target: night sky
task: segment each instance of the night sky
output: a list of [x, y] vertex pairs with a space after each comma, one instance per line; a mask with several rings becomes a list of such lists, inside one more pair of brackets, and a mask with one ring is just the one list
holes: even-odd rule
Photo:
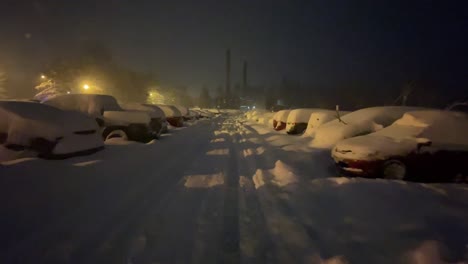
[[319, 93], [324, 90], [340, 92], [340, 89], [382, 90], [383, 93], [400, 89], [407, 80], [420, 80], [443, 91], [444, 95], [451, 98], [468, 96], [468, 12], [467, 1], [311, 1], [254, 1], [137, 1], [124, 0], [106, 1], [1, 1], [0, 7], [0, 66], [7, 71], [11, 79], [9, 84], [15, 96], [32, 96], [34, 80], [47, 62], [63, 54], [77, 51], [85, 40], [97, 40], [110, 47], [117, 62], [131, 68], [156, 74], [161, 84], [165, 86], [185, 85], [196, 90], [205, 85], [213, 89], [224, 83], [224, 53], [226, 48], [231, 47], [233, 62], [233, 85], [241, 81], [241, 65], [243, 58], [249, 62], [249, 83], [269, 87], [279, 85], [283, 77], [296, 80], [312, 93]]

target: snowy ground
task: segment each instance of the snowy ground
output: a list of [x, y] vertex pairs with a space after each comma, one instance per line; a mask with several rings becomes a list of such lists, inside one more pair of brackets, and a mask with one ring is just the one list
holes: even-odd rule
[[236, 115], [196, 122], [187, 128], [177, 129], [160, 140], [147, 144], [127, 143], [118, 141], [108, 142], [106, 150], [93, 155], [60, 161], [28, 159], [5, 163], [0, 168], [0, 263], [303, 263], [461, 263], [468, 260], [468, 185], [434, 184], [336, 177], [328, 151], [307, 148], [308, 138], [284, 135], [264, 126], [247, 122]]

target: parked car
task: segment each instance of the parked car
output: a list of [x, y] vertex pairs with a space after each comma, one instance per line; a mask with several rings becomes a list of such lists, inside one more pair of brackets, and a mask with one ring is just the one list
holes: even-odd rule
[[468, 115], [464, 113], [435, 110], [425, 110], [406, 113], [403, 117], [388, 127], [371, 134], [340, 141], [332, 151], [332, 156], [340, 169], [351, 174], [373, 177], [381, 177], [389, 179], [406, 179], [410, 176], [438, 176], [447, 177], [459, 175], [468, 176]]
[[184, 121], [187, 121], [191, 119], [190, 113], [188, 108], [187, 108], [183, 106], [178, 105], [174, 105], [174, 107], [176, 107], [178, 109], [182, 116]]
[[204, 109], [196, 109], [193, 111], [197, 111], [199, 113], [201, 118], [211, 118], [215, 117], [215, 114], [211, 112]]
[[302, 108], [298, 109], [295, 109], [290, 112], [287, 119], [286, 132], [293, 135], [298, 134], [302, 134], [306, 130], [310, 116], [315, 112], [320, 111], [323, 109], [309, 108]]
[[275, 113], [271, 112], [266, 112], [262, 114], [260, 114], [258, 119], [258, 123], [265, 125], [269, 125], [271, 123], [272, 125], [272, 119]]
[[276, 131], [284, 130], [286, 128], [287, 120], [288, 116], [291, 111], [292, 110], [281, 110], [276, 113], [273, 118], [273, 126]]
[[315, 136], [312, 142], [312, 147], [327, 148], [331, 148], [339, 141], [344, 139], [372, 133], [390, 125], [395, 121], [403, 116], [407, 112], [423, 109], [416, 107], [394, 106], [387, 106], [385, 107], [374, 107], [361, 109], [342, 116], [342, 117], [327, 123], [319, 127], [316, 131]]
[[[336, 111], [328, 110], [321, 110], [315, 112], [311, 114], [307, 124], [307, 128], [304, 132], [304, 136], [308, 136], [312, 137], [314, 136], [317, 129], [322, 125], [335, 119], [337, 119], [337, 115], [338, 115]], [[345, 112], [341, 111], [340, 114], [344, 115], [350, 112]]]
[[63, 111], [54, 107], [34, 102], [18, 101], [0, 101], [0, 161], [4, 161], [21, 157], [24, 154], [31, 154], [42, 158], [55, 159], [67, 158], [73, 156], [91, 154], [104, 148], [103, 141], [100, 135], [99, 127], [93, 119], [77, 112]]
[[149, 104], [135, 103], [122, 103], [118, 104], [126, 111], [139, 111], [147, 113], [151, 117], [150, 125], [153, 131], [156, 131], [155, 137], [157, 138], [163, 133], [168, 133], [168, 128], [166, 118], [164, 113], [158, 106]]
[[157, 106], [163, 111], [166, 117], [167, 122], [172, 126], [177, 127], [183, 127], [183, 117], [180, 111], [174, 106], [170, 105], [166, 105], [158, 104]]
[[130, 140], [146, 142], [155, 137], [158, 133], [152, 129], [150, 116], [146, 113], [133, 111], [126, 111], [120, 107], [115, 98], [108, 95], [86, 94], [66, 94], [56, 96], [42, 103], [49, 105], [65, 110], [77, 111], [85, 114], [95, 119], [101, 128], [102, 136], [105, 140], [112, 138], [122, 138], [126, 140]]

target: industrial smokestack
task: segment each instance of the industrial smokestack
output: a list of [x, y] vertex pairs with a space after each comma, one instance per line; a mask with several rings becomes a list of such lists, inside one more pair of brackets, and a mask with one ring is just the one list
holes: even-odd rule
[[243, 64], [243, 87], [242, 92], [243, 90], [243, 95], [245, 96], [247, 92], [247, 66], [248, 68], [247, 64], [247, 61], [244, 61]]
[[230, 53], [230, 49], [227, 49], [226, 52], [226, 97], [230, 98], [230, 77], [231, 79], [230, 72], [231, 68], [230, 61], [231, 54]]

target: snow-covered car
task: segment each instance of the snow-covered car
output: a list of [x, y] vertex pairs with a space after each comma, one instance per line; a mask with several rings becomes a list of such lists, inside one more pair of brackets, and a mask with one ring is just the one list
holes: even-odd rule
[[163, 133], [168, 133], [168, 128], [166, 118], [164, 113], [158, 106], [149, 104], [135, 103], [118, 103], [122, 108], [127, 111], [141, 111], [146, 113], [151, 117], [150, 125], [153, 131], [155, 131], [155, 137], [159, 137]]
[[266, 112], [262, 114], [260, 114], [258, 119], [258, 123], [265, 125], [269, 125], [272, 120], [273, 117], [275, 113], [271, 112]]
[[111, 138], [121, 138], [127, 140], [146, 142], [153, 138], [157, 135], [157, 131], [154, 131], [151, 126], [151, 118], [147, 113], [134, 111], [126, 111], [120, 107], [115, 98], [108, 95], [86, 94], [66, 94], [56, 96], [42, 103], [56, 107], [63, 110], [77, 111], [85, 114], [95, 119], [101, 128], [103, 138], [107, 140]]
[[380, 176], [390, 179], [405, 179], [409, 176], [415, 175], [448, 177], [459, 175], [468, 176], [468, 115], [464, 113], [435, 110], [425, 110], [406, 113], [403, 117], [395, 122], [390, 126], [371, 134], [340, 141], [332, 151], [332, 156], [339, 168], [346, 172], [366, 176]]
[[[320, 126], [337, 118], [337, 113], [336, 111], [328, 110], [321, 110], [315, 112], [311, 114], [307, 124], [307, 128], [304, 132], [304, 136], [314, 137], [316, 131]], [[345, 112], [341, 111], [340, 114], [344, 115], [348, 113], [349, 112]]]
[[302, 108], [298, 109], [295, 109], [290, 112], [287, 118], [286, 132], [289, 134], [302, 134], [306, 129], [307, 128], [310, 117], [314, 112], [322, 111], [324, 109], [308, 108]]
[[193, 111], [197, 111], [200, 115], [201, 118], [211, 118], [215, 117], [215, 114], [209, 111], [202, 109], [197, 109]]
[[183, 106], [179, 105], [174, 105], [174, 107], [176, 107], [178, 109], [182, 116], [185, 121], [190, 120], [191, 118], [189, 109]]
[[33, 102], [17, 101], [0, 101], [0, 161], [8, 160], [18, 158], [23, 156], [36, 155], [42, 158], [59, 159], [73, 156], [91, 154], [104, 148], [103, 141], [100, 135], [99, 127], [93, 119], [77, 112], [63, 111], [54, 107]]
[[157, 104], [157, 105], [164, 113], [166, 117], [167, 122], [172, 126], [175, 127], [182, 127], [183, 125], [183, 117], [181, 112], [175, 106], [171, 105], [167, 105]]
[[286, 128], [287, 120], [289, 113], [293, 110], [281, 110], [276, 113], [273, 118], [273, 128], [277, 131], [283, 130]]
[[317, 129], [313, 140], [311, 146], [319, 148], [332, 148], [335, 144], [341, 140], [362, 135], [365, 135], [379, 130], [390, 125], [395, 121], [403, 116], [407, 112], [423, 109], [417, 107], [395, 106], [386, 106], [384, 107], [373, 107], [361, 109], [342, 116], [340, 118], [327, 123], [321, 126]]

